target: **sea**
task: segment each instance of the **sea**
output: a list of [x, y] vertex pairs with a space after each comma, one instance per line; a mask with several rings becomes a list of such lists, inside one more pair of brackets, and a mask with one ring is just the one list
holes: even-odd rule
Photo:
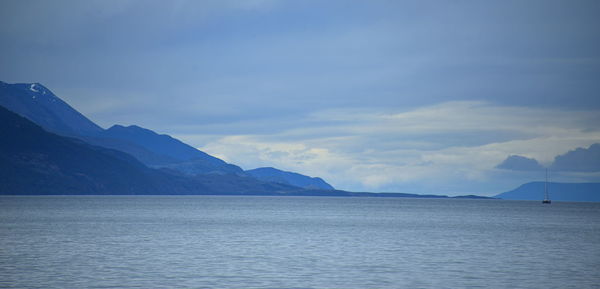
[[1, 196], [0, 201], [0, 287], [9, 288], [600, 288], [600, 203], [555, 202], [548, 206], [536, 201], [344, 197], [192, 196]]

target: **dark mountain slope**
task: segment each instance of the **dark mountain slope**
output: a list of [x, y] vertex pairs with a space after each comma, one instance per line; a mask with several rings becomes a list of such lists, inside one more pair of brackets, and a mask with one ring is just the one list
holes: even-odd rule
[[76, 139], [59, 136], [48, 132], [24, 118], [13, 113], [2, 107], [0, 111], [0, 155], [2, 171], [0, 189], [2, 193], [17, 194], [65, 194], [94, 193], [135, 194], [151, 192], [156, 188], [151, 172], [139, 162], [126, 154], [111, 150], [92, 146]]
[[79, 136], [77, 137], [91, 144], [124, 152], [134, 157], [147, 166], [171, 164], [178, 161], [168, 156], [155, 153], [137, 144], [124, 140], [100, 136]]
[[65, 137], [50, 133], [28, 120], [0, 106], [0, 180], [0, 194], [183, 194], [273, 194], [300, 189], [290, 186], [261, 182], [252, 178], [233, 175], [207, 176], [195, 178], [186, 177], [178, 173], [148, 168], [131, 156], [118, 151], [90, 145], [77, 139]]

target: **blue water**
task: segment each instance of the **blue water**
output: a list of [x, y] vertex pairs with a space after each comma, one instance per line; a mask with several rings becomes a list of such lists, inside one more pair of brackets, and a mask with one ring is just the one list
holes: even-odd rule
[[0, 197], [0, 287], [37, 288], [100, 288], [115, 287], [138, 288], [600, 288], [600, 203], [554, 203], [550, 205], [524, 201], [381, 198], [153, 196], [89, 196], [9, 197]]

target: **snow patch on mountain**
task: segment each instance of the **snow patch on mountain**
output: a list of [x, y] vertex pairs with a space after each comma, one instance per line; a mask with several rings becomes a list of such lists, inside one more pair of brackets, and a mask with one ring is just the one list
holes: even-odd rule
[[[44, 87], [36, 83], [31, 83], [33, 84], [30, 84], [29, 90], [37, 93], [41, 93], [42, 95], [46, 95], [47, 91], [48, 90]], [[33, 98], [35, 98], [34, 96]]]
[[30, 86], [30, 90], [34, 92], [40, 92], [40, 91], [36, 89], [36, 84], [34, 83], [33, 82]]

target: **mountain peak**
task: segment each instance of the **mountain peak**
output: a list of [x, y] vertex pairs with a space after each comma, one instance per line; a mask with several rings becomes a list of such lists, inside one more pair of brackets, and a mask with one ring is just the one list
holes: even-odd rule
[[29, 85], [29, 90], [34, 92], [43, 94], [43, 95], [47, 94], [49, 90], [42, 85], [38, 83], [33, 83]]
[[109, 128], [105, 133], [115, 136], [125, 137], [134, 139], [137, 138], [151, 139], [154, 141], [160, 140], [164, 142], [169, 142], [173, 141], [175, 142], [179, 142], [178, 140], [174, 139], [170, 136], [165, 134], [160, 134], [152, 130], [135, 125], [130, 125], [126, 126], [117, 124]]
[[121, 130], [136, 131], [149, 132], [155, 134], [157, 134], [156, 133], [148, 129], [146, 129], [136, 125], [129, 125], [127, 126], [125, 125], [116, 124], [112, 126], [107, 130]]
[[10, 84], [2, 82], [0, 86], [0, 105], [1, 105], [29, 119], [43, 127], [47, 130], [57, 134], [73, 136], [78, 135], [93, 135], [102, 131], [102, 129], [73, 108], [68, 104], [57, 97], [47, 88], [43, 85], [39, 83], [22, 83]]
[[[148, 135], [157, 136], [162, 136], [164, 135], [162, 134], [156, 133], [155, 131], [135, 125], [126, 125], [128, 126], [116, 124], [112, 126], [107, 130], [118, 131], [127, 131], [128, 133], [132, 133]], [[168, 136], [169, 135], [165, 135], [163, 136]]]

